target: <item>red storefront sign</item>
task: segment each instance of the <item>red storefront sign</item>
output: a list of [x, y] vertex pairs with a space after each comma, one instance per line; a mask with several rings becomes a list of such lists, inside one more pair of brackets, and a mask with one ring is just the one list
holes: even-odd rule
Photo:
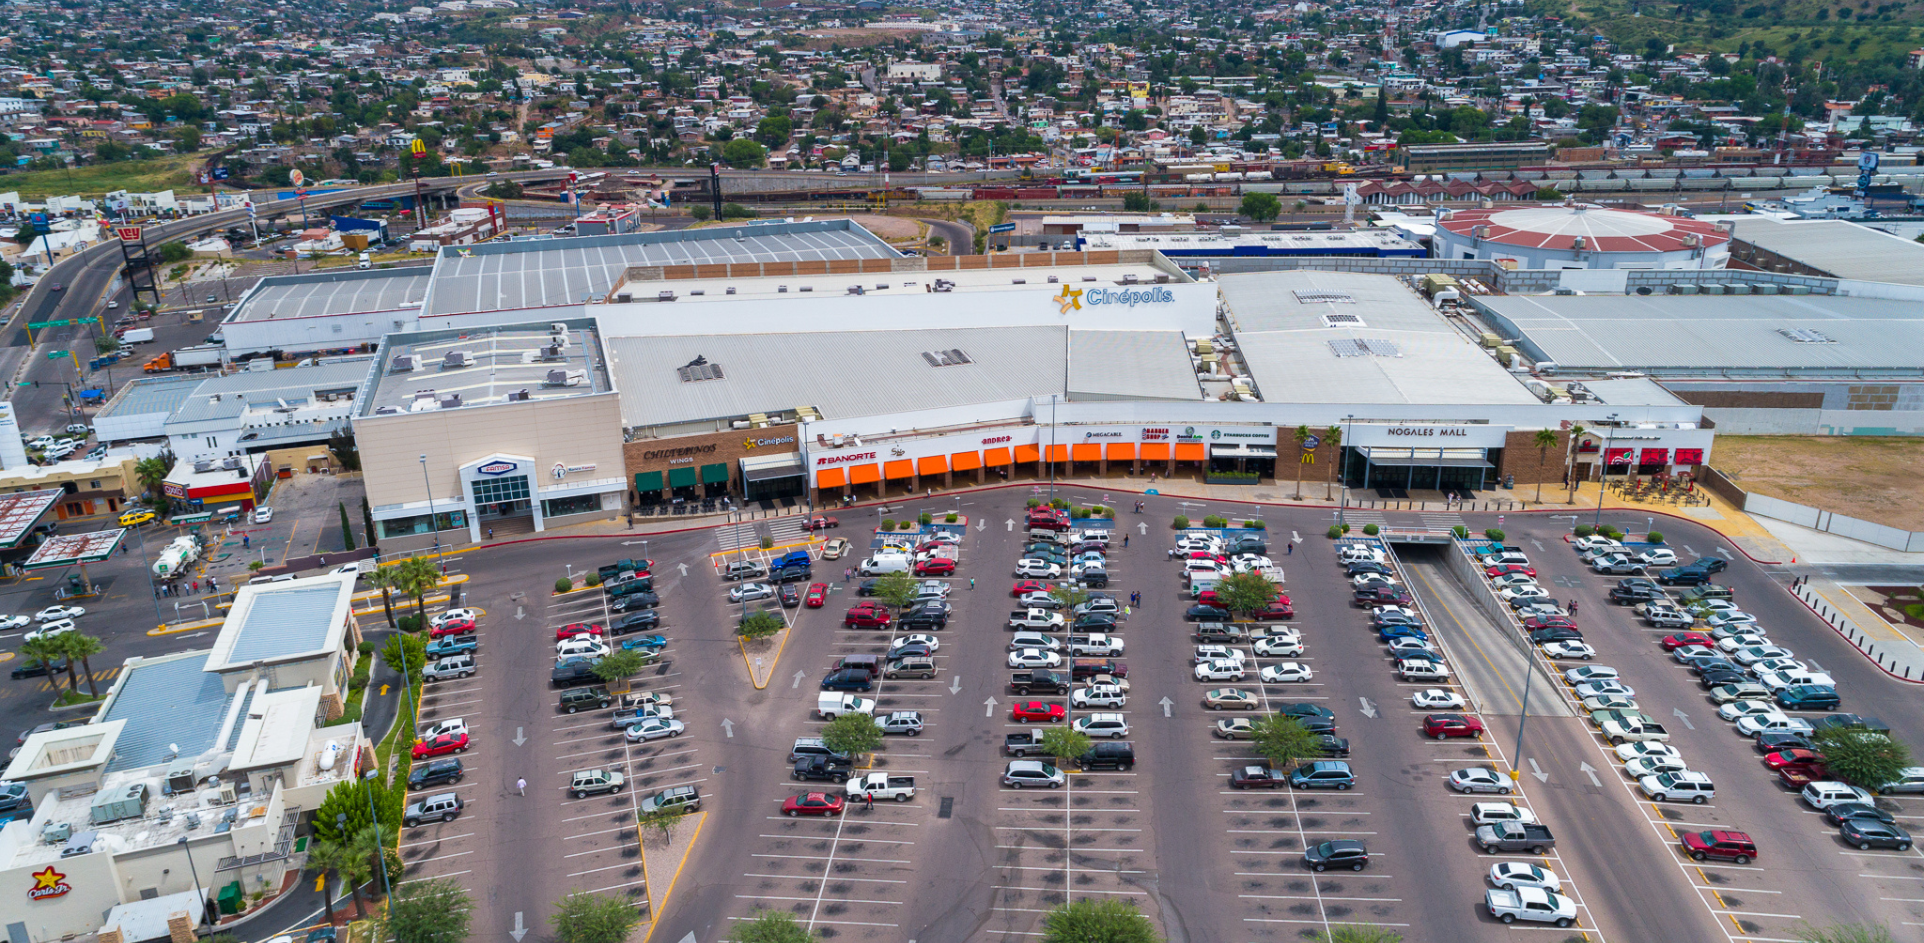
[[1703, 449], [1688, 449], [1680, 448], [1675, 450], [1674, 463], [1680, 465], [1701, 465], [1703, 461]]
[[1667, 463], [1670, 450], [1662, 448], [1645, 448], [1640, 450], [1639, 459], [1639, 465], [1662, 465]]
[[1605, 454], [1605, 465], [1628, 465], [1632, 449], [1628, 448], [1609, 448]]

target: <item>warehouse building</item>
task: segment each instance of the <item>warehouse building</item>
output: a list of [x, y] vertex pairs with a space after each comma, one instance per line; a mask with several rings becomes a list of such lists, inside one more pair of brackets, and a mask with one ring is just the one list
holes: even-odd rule
[[1766, 216], [1734, 217], [1731, 268], [1843, 279], [1840, 289], [1848, 292], [1857, 287], [1850, 282], [1924, 287], [1924, 244], [1843, 220], [1783, 220]]

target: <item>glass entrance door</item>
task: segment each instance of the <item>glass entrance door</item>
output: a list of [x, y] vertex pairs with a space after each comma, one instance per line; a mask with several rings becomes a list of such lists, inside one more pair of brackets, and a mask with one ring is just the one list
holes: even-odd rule
[[528, 477], [523, 475], [474, 480], [471, 484], [473, 505], [482, 520], [522, 515], [531, 513], [531, 496]]

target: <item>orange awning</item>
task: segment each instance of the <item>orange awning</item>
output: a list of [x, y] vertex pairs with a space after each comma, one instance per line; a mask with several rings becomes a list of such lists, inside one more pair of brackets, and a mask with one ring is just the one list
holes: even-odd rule
[[1040, 448], [1035, 445], [1019, 445], [1014, 448], [1014, 461], [1019, 462], [1034, 462], [1040, 459]]
[[1144, 443], [1141, 448], [1141, 458], [1147, 460], [1166, 461], [1170, 456], [1170, 445], [1166, 443]]
[[950, 457], [950, 465], [953, 471], [961, 471], [974, 470], [983, 466], [982, 453], [972, 451], [953, 453]]
[[1175, 459], [1181, 461], [1202, 461], [1206, 459], [1206, 450], [1203, 443], [1175, 443]]
[[817, 488], [841, 487], [847, 483], [847, 473], [845, 468], [835, 467], [822, 470], [817, 473]]
[[1069, 448], [1067, 445], [1057, 444], [1048, 446], [1046, 452], [1048, 462], [1060, 462], [1069, 460]]
[[1072, 458], [1076, 461], [1095, 461], [1101, 459], [1101, 445], [1094, 443], [1082, 443], [1073, 445], [1072, 452]]
[[1010, 448], [992, 448], [983, 451], [983, 465], [990, 467], [1009, 465], [1012, 461]]
[[920, 458], [916, 461], [916, 469], [918, 474], [924, 476], [943, 473], [949, 470], [947, 457], [938, 455]]
[[909, 460], [891, 460], [884, 463], [883, 468], [883, 473], [886, 478], [893, 479], [909, 477], [914, 474], [914, 463]]
[[850, 483], [855, 484], [861, 484], [877, 482], [881, 479], [880, 469], [874, 464], [863, 464], [850, 467], [849, 471]]
[[1106, 458], [1111, 461], [1122, 460], [1132, 460], [1136, 458], [1136, 445], [1132, 443], [1110, 443], [1105, 446]]

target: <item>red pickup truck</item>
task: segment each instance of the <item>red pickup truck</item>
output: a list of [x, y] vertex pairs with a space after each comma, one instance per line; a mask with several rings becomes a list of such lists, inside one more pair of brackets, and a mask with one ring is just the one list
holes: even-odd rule
[[1821, 762], [1807, 762], [1786, 765], [1778, 768], [1778, 778], [1790, 789], [1801, 792], [1808, 784], [1832, 779], [1825, 764]]
[[887, 628], [893, 618], [885, 606], [875, 603], [861, 603], [849, 609], [845, 615], [844, 623], [846, 627]]

